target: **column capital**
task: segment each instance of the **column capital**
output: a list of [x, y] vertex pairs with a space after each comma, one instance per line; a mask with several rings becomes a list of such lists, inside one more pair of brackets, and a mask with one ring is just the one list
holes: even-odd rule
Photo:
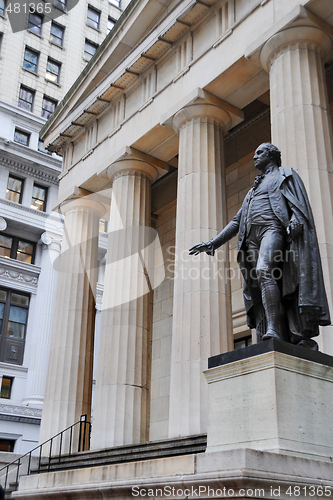
[[140, 159], [134, 158], [123, 158], [116, 161], [109, 166], [106, 173], [109, 179], [113, 181], [117, 178], [126, 175], [141, 175], [145, 176], [152, 182], [158, 178], [159, 174], [159, 170], [152, 164]]
[[277, 33], [267, 40], [267, 42], [262, 46], [259, 57], [261, 66], [268, 72], [275, 58], [284, 52], [296, 49], [305, 49], [305, 48], [314, 50], [320, 54], [324, 62], [328, 60], [332, 52], [333, 43], [331, 37], [321, 29], [313, 26], [306, 25], [302, 26], [297, 25], [283, 30]]
[[56, 236], [47, 231], [45, 231], [41, 236], [39, 242], [37, 243], [41, 243], [43, 251], [45, 249], [56, 250], [59, 254], [61, 250], [61, 245], [62, 241], [60, 236]]
[[106, 212], [107, 208], [103, 204], [98, 201], [94, 200], [94, 193], [93, 193], [86, 196], [68, 199], [61, 203], [60, 207], [61, 213], [65, 216], [72, 212], [76, 211], [81, 210], [91, 211], [97, 213], [100, 219]]
[[177, 134], [183, 124], [192, 119], [201, 119], [214, 121], [222, 126], [224, 130], [231, 128], [240, 123], [244, 118], [243, 112], [231, 104], [208, 92], [198, 87], [179, 102], [164, 115], [162, 116], [160, 124], [164, 127], [169, 128], [173, 128]]
[[181, 127], [187, 122], [191, 120], [203, 120], [216, 122], [218, 124], [225, 130], [231, 122], [231, 117], [229, 113], [225, 110], [215, 105], [204, 102], [199, 102], [185, 106], [177, 112], [174, 116], [172, 120], [172, 127], [178, 135]]

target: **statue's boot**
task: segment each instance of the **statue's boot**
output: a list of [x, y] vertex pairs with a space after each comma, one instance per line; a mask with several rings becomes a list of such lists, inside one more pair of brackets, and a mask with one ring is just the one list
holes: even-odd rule
[[270, 271], [261, 271], [259, 279], [262, 295], [262, 300], [265, 312], [267, 323], [267, 329], [265, 335], [263, 336], [263, 340], [274, 338], [284, 340], [282, 331], [283, 321], [283, 308], [281, 302], [281, 297], [279, 288], [275, 280], [273, 279]]

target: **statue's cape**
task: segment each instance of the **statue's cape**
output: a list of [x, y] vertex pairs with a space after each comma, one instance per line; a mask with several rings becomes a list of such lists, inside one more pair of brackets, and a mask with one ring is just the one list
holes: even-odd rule
[[[309, 337], [318, 335], [318, 325], [325, 326], [330, 324], [330, 316], [325, 289], [318, 243], [312, 211], [304, 185], [298, 174], [292, 168], [280, 167], [279, 171], [281, 176], [280, 189], [288, 204], [291, 211], [303, 226], [303, 232], [288, 244], [283, 265], [282, 284], [282, 292], [283, 300], [286, 305], [298, 310], [292, 313], [299, 318], [300, 328]], [[250, 327], [254, 328], [253, 306], [250, 293], [245, 285], [244, 296], [248, 317], [248, 323]]]

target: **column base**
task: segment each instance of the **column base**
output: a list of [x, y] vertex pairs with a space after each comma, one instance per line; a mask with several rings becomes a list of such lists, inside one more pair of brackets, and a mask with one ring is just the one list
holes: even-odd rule
[[204, 372], [208, 383], [208, 415], [207, 452], [244, 448], [288, 454], [310, 458], [329, 460], [333, 453], [333, 429], [331, 423], [333, 408], [333, 357], [273, 339], [242, 349], [210, 358], [208, 370]]

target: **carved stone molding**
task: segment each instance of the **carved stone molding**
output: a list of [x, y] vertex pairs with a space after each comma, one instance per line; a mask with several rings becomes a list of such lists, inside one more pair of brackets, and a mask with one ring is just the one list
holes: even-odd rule
[[48, 219], [53, 220], [58, 222], [59, 220], [62, 224], [62, 215], [57, 214], [56, 216], [49, 213], [39, 211], [23, 205], [4, 199], [0, 199], [0, 203], [14, 208], [19, 208], [20, 211], [25, 211], [38, 216]]
[[42, 410], [40, 409], [28, 407], [8, 404], [0, 404], [0, 413], [3, 413], [15, 415], [30, 416], [34, 417], [41, 418], [42, 412]]
[[41, 418], [42, 410], [40, 409], [28, 407], [11, 405], [7, 404], [0, 404], [0, 420], [12, 421], [33, 424], [39, 425]]
[[4, 166], [16, 171], [20, 172], [24, 172], [29, 175], [35, 178], [57, 185], [59, 184], [58, 177], [57, 175], [53, 175], [49, 173], [45, 172], [40, 169], [32, 167], [5, 157], [0, 155], [0, 165]]
[[15, 280], [28, 283], [37, 284], [38, 279], [36, 277], [23, 274], [19, 272], [11, 271], [2, 267], [0, 267], [0, 276], [4, 276]]
[[95, 306], [97, 311], [101, 311], [102, 307], [102, 301], [103, 297], [104, 285], [100, 283], [97, 283], [96, 289], [96, 293]]
[[5, 230], [7, 228], [7, 224], [6, 220], [2, 217], [0, 217], [0, 230]]
[[16, 260], [0, 257], [0, 284], [4, 286], [10, 286], [23, 291], [27, 291], [32, 293], [36, 293], [37, 289], [38, 278], [41, 270], [40, 267], [35, 266], [31, 264], [27, 264]]
[[54, 250], [60, 253], [61, 249], [61, 239], [58, 238], [60, 237], [55, 237], [54, 235], [47, 231], [41, 234], [40, 242], [43, 244], [43, 249], [47, 248], [51, 250]]

